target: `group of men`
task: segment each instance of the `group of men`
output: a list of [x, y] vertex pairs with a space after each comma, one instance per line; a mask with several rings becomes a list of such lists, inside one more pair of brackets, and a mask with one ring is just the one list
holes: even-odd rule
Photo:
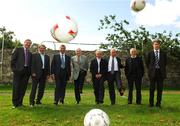
[[[80, 48], [75, 50], [76, 55], [72, 57], [66, 56], [66, 49], [65, 45], [61, 45], [59, 49], [59, 53], [54, 55], [50, 66], [50, 60], [49, 56], [45, 53], [46, 47], [43, 45], [39, 45], [37, 53], [32, 54], [29, 50], [31, 43], [32, 43], [30, 39], [24, 40], [24, 46], [21, 48], [16, 48], [12, 54], [11, 65], [12, 70], [14, 74], [13, 77], [13, 91], [12, 96], [13, 108], [15, 108], [23, 105], [23, 98], [25, 94], [30, 75], [32, 79], [32, 87], [29, 99], [30, 105], [32, 107], [36, 104], [42, 104], [41, 101], [44, 93], [46, 80], [51, 77], [55, 82], [54, 104], [58, 105], [59, 103], [64, 104], [65, 95], [67, 82], [71, 76], [71, 68], [73, 73], [72, 77], [74, 81], [74, 88], [75, 94], [76, 104], [79, 104], [81, 100], [81, 94], [83, 91], [83, 86], [85, 78], [87, 74], [89, 63], [88, 59], [84, 54], [83, 56]], [[130, 48], [130, 57], [127, 58], [125, 62], [125, 66], [121, 64], [121, 59], [117, 56], [117, 52], [114, 48], [110, 50], [110, 54], [108, 58], [103, 58], [102, 51], [98, 50], [95, 53], [95, 58], [90, 61], [90, 71], [92, 75], [92, 79], [95, 98], [96, 104], [102, 104], [104, 99], [104, 83], [107, 79], [109, 89], [109, 93], [111, 105], [115, 105], [116, 101], [114, 81], [121, 97], [124, 93], [122, 86], [121, 75], [121, 69], [124, 68], [125, 73], [128, 83], [128, 104], [132, 104], [133, 90], [133, 85], [135, 82], [136, 92], [136, 104], [141, 104], [141, 88], [142, 80], [144, 73], [144, 69], [143, 62], [142, 58], [138, 56], [135, 48]], [[166, 76], [166, 54], [160, 48], [160, 40], [153, 40], [153, 51], [148, 53], [145, 59], [148, 70], [148, 73], [150, 81], [150, 96], [149, 101], [150, 107], [154, 107], [154, 95], [155, 87], [157, 84], [157, 101], [156, 106], [161, 108], [161, 104], [163, 85], [163, 81]], [[38, 91], [38, 93], [35, 92]]]

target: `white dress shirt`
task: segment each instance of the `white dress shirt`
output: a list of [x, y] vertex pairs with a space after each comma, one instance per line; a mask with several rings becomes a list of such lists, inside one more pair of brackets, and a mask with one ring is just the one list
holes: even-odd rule
[[41, 58], [42, 62], [42, 69], [46, 68], [45, 67], [45, 54], [40, 53]]
[[98, 73], [100, 73], [100, 63], [101, 59], [97, 58], [95, 59], [97, 59], [98, 67]]
[[[108, 72], [112, 72], [111, 71], [112, 66], [111, 68], [112, 65], [112, 59], [113, 57], [111, 56], [110, 56], [108, 64]], [[114, 71], [118, 71], [118, 63], [116, 57], [114, 57], [114, 66]]]
[[62, 54], [60, 51], [60, 59], [62, 59], [62, 55], [63, 55], [63, 59], [65, 63], [65, 54]]

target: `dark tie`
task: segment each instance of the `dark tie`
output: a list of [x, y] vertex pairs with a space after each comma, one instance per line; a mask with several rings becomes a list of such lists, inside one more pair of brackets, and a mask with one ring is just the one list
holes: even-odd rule
[[80, 56], [77, 57], [78, 64], [80, 67]]
[[114, 74], [114, 57], [112, 57], [112, 61], [111, 68], [111, 74]]
[[159, 68], [159, 59], [158, 54], [158, 50], [156, 50], [155, 53], [155, 68], [159, 69], [157, 68]]
[[28, 50], [26, 48], [24, 52], [25, 52], [25, 66], [28, 66]]
[[64, 70], [65, 66], [64, 55], [62, 55], [61, 60], [61, 68], [63, 68]]

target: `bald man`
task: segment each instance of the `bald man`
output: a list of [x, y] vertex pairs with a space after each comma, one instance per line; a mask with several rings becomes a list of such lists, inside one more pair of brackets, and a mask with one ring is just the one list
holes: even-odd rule
[[102, 58], [102, 51], [98, 50], [95, 53], [96, 56], [97, 57], [92, 60], [91, 61], [90, 67], [90, 71], [92, 75], [93, 86], [94, 90], [95, 100], [96, 104], [103, 104], [104, 100], [103, 102], [104, 96], [104, 83], [107, 71], [107, 64], [106, 60]]
[[88, 64], [88, 60], [86, 56], [84, 54], [83, 56], [80, 48], [79, 48], [77, 49], [76, 49], [75, 53], [77, 54], [71, 58], [72, 65], [73, 71], [73, 76], [75, 88], [75, 96], [77, 104], [79, 104], [80, 100], [81, 102], [81, 97], [80, 93], [82, 93], [83, 86], [85, 78], [86, 74], [87, 76]]
[[136, 104], [141, 104], [141, 90], [142, 78], [144, 74], [144, 67], [143, 62], [141, 57], [137, 56], [137, 50], [135, 48], [131, 48], [130, 51], [130, 57], [127, 58], [125, 62], [125, 73], [128, 83], [128, 90], [129, 88], [128, 97], [128, 104], [132, 104], [133, 92], [133, 84], [135, 84], [136, 92]]
[[117, 57], [117, 53], [116, 48], [115, 50], [114, 48], [110, 50], [110, 55], [108, 59], [108, 68], [107, 72], [108, 70], [107, 76], [109, 91], [110, 98], [111, 102], [111, 105], [114, 105], [115, 103], [115, 97], [116, 97], [115, 95], [114, 82], [116, 82], [117, 88], [121, 96], [123, 95], [122, 83], [121, 78], [121, 71], [120, 69], [124, 67], [121, 63], [121, 59]]

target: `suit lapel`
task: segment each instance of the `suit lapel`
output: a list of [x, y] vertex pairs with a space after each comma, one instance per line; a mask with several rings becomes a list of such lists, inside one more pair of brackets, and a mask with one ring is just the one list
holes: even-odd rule
[[43, 62], [42, 64], [42, 59], [40, 53], [37, 54], [39, 55], [37, 55], [40, 62], [41, 67], [42, 69]]

